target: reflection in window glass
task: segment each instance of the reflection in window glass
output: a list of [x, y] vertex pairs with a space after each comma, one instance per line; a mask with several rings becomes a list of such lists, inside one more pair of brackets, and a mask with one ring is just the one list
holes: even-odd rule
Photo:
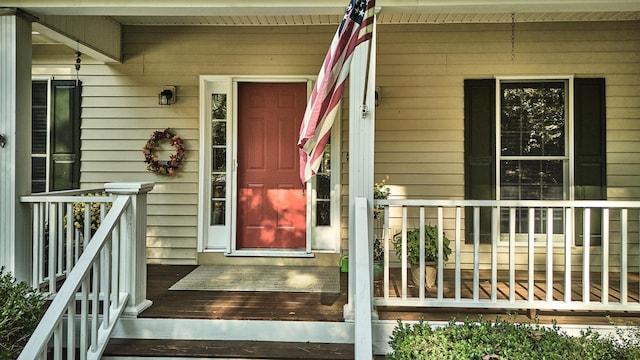
[[226, 132], [227, 128], [227, 94], [212, 94], [211, 97], [211, 217], [211, 225], [225, 225], [226, 203], [226, 182], [227, 140]]
[[[531, 82], [501, 82], [500, 144], [499, 181], [500, 200], [561, 200], [566, 198], [567, 189], [566, 178], [569, 161], [566, 148], [566, 93], [567, 81], [535, 81]], [[516, 233], [527, 233], [529, 224], [528, 209], [516, 209]], [[536, 233], [546, 233], [547, 211], [536, 210], [534, 216]], [[563, 214], [561, 209], [553, 212], [554, 233], [561, 233], [563, 226]], [[509, 232], [509, 210], [501, 209], [501, 232]]]
[[322, 156], [322, 160], [316, 176], [316, 226], [331, 226], [331, 167], [330, 161], [331, 155], [331, 139], [329, 138]]

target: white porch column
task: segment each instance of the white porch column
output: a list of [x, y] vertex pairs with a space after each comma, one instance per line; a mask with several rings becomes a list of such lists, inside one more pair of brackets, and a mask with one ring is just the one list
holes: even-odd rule
[[131, 196], [131, 204], [126, 214], [127, 222], [126, 229], [121, 229], [122, 238], [121, 261], [121, 286], [122, 290], [129, 293], [129, 299], [123, 314], [127, 316], [137, 316], [153, 303], [146, 298], [146, 287], [147, 283], [146, 270], [146, 237], [147, 193], [152, 190], [155, 184], [151, 182], [141, 183], [105, 183], [105, 191], [116, 196]]
[[0, 199], [0, 266], [5, 266], [5, 270], [12, 272], [17, 279], [26, 281], [31, 279], [31, 247], [30, 214], [29, 207], [20, 203], [20, 196], [27, 195], [31, 192], [31, 96], [32, 32], [31, 18], [17, 9], [9, 8], [0, 8], [0, 137]]
[[[372, 209], [373, 205], [374, 138], [375, 122], [375, 93], [376, 37], [374, 29], [372, 40], [361, 45], [354, 51], [349, 78], [349, 221], [349, 270], [348, 274], [349, 282], [349, 302], [345, 305], [344, 314], [346, 319], [353, 319], [354, 313], [352, 299], [355, 299], [355, 258], [364, 254], [356, 254], [356, 242], [363, 241], [371, 243], [372, 230], [373, 224], [369, 222], [368, 237], [356, 239], [354, 234], [355, 224], [355, 197], [363, 197], [367, 198], [368, 208]], [[372, 46], [370, 59], [367, 89], [366, 106], [363, 107], [364, 90], [369, 46]]]

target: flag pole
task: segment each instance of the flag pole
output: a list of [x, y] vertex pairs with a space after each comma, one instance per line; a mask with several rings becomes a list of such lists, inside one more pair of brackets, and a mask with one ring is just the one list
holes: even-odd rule
[[[369, 79], [370, 63], [372, 48], [373, 48], [372, 44], [374, 36], [372, 35], [371, 39], [368, 42], [368, 50], [366, 62], [365, 73], [364, 86], [363, 95], [362, 108], [364, 114], [364, 109], [366, 109], [367, 94]], [[373, 28], [375, 32], [375, 21], [375, 19], [374, 22]], [[374, 20], [375, 18], [375, 14], [374, 16]]]

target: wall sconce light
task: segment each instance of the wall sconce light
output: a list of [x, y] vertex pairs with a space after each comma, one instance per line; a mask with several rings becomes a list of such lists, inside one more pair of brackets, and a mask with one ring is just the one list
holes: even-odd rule
[[158, 104], [161, 105], [170, 105], [175, 103], [176, 101], [176, 90], [175, 86], [163, 86], [158, 96]]

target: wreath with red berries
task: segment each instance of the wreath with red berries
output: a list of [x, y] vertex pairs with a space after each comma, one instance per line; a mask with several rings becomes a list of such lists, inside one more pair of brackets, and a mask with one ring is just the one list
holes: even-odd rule
[[[147, 170], [151, 171], [158, 174], [167, 175], [173, 175], [180, 165], [185, 156], [184, 155], [184, 143], [180, 136], [175, 134], [172, 129], [167, 128], [162, 131], [154, 131], [144, 147], [143, 151], [145, 158], [144, 162], [147, 164]], [[161, 163], [153, 152], [161, 141], [168, 141], [170, 145], [174, 147], [176, 151], [175, 153], [170, 155], [170, 159], [165, 163]]]

